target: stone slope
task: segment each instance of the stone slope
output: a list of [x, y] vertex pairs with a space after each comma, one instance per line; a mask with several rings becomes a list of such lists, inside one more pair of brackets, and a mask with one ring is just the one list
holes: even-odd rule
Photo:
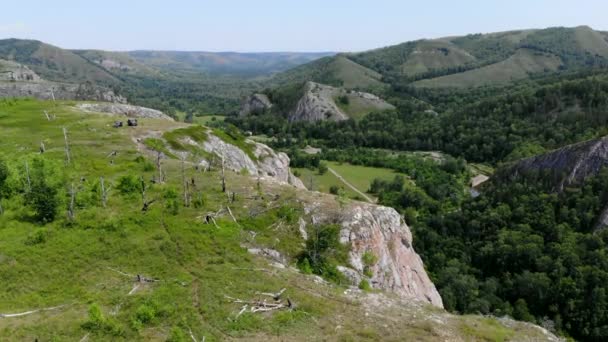
[[525, 159], [518, 162], [509, 169], [508, 173], [514, 176], [524, 173], [538, 171], [547, 171], [556, 177], [555, 188], [560, 190], [569, 185], [579, 185], [588, 177], [597, 175], [601, 169], [608, 166], [608, 136], [601, 138], [566, 146], [551, 152]]
[[32, 97], [44, 100], [86, 100], [110, 102], [122, 103], [126, 103], [126, 99], [107, 88], [87, 83], [67, 83], [53, 82], [43, 79], [35, 72], [27, 66], [13, 61], [0, 60], [0, 98], [23, 97]]
[[307, 82], [305, 86], [303, 95], [296, 105], [294, 110], [290, 113], [288, 119], [291, 121], [313, 121], [328, 120], [339, 121], [346, 120], [354, 114], [345, 109], [340, 107], [336, 102], [336, 98], [341, 97], [348, 99], [348, 102], [357, 102], [362, 111], [386, 110], [395, 108], [375, 95], [368, 93], [347, 90], [313, 82]]
[[[373, 288], [394, 293], [402, 298], [430, 304], [437, 307], [443, 308], [442, 300], [437, 290], [425, 271], [422, 260], [413, 248], [413, 239], [410, 229], [396, 210], [388, 207], [360, 202], [353, 202], [344, 206], [336, 205], [331, 196], [319, 193], [310, 193], [312, 197], [302, 194], [300, 198], [303, 203], [307, 217], [304, 221], [313, 224], [339, 224], [341, 228], [340, 237], [341, 243], [350, 245], [349, 264], [343, 266], [338, 269], [349, 278], [353, 286], [357, 286], [361, 280], [367, 280]], [[376, 260], [373, 265], [366, 265], [364, 261], [366, 255], [373, 255]]]
[[174, 122], [174, 119], [160, 111], [154, 109], [126, 104], [116, 103], [84, 103], [77, 105], [77, 108], [85, 111], [92, 112], [112, 114], [121, 115], [134, 118], [148, 118], [169, 120]]

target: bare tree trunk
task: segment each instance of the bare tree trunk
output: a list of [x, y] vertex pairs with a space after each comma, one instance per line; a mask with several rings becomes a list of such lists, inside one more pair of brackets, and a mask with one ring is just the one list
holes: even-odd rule
[[190, 203], [189, 197], [189, 185], [185, 175], [185, 157], [183, 154], [181, 157], [181, 169], [182, 181], [183, 189], [184, 205], [185, 207], [189, 207]]
[[71, 160], [70, 154], [70, 150], [68, 138], [67, 134], [67, 130], [64, 126], [63, 131], [65, 143], [65, 148], [66, 158], [67, 164], [70, 164]]
[[44, 142], [42, 141], [41, 140], [40, 147], [40, 152], [41, 154], [45, 152], [46, 151]]
[[222, 170], [221, 174], [222, 178], [222, 192], [226, 193], [226, 189], [225, 172], [225, 161], [223, 153], [222, 155]]
[[73, 183], [70, 186], [70, 200], [68, 210], [68, 219], [71, 221], [75, 220], [74, 219], [74, 211], [75, 195], [76, 193], [74, 188]]
[[102, 177], [100, 177], [101, 195], [101, 199], [102, 205], [105, 209], [107, 202], [107, 191], [108, 191], [105, 186], [104, 178]]

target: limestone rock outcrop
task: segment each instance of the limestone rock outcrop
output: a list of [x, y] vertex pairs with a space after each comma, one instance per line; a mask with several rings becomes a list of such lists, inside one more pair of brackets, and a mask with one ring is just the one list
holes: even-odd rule
[[85, 103], [83, 104], [78, 104], [77, 107], [82, 110], [90, 112], [95, 112], [111, 114], [122, 115], [134, 118], [144, 118], [163, 119], [172, 121], [174, 119], [160, 111], [154, 109], [126, 104], [114, 103]]
[[[342, 267], [341, 271], [352, 281], [365, 278], [373, 288], [393, 292], [401, 297], [432, 304], [437, 307], [443, 308], [442, 298], [426, 272], [422, 260], [413, 248], [411, 231], [397, 211], [392, 208], [360, 202], [353, 202], [344, 207], [334, 207], [316, 201], [311, 204], [305, 204], [305, 212], [309, 213], [312, 224], [335, 223], [341, 225], [340, 242], [350, 246], [349, 259], [349, 268]], [[368, 262], [371, 255], [374, 260], [372, 264]]]

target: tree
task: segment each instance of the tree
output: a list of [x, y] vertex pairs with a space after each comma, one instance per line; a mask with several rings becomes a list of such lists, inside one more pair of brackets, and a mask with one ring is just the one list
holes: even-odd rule
[[61, 203], [57, 195], [59, 190], [63, 185], [63, 180], [60, 178], [53, 178], [48, 174], [57, 174], [56, 170], [50, 171], [51, 167], [47, 161], [40, 157], [33, 160], [32, 168], [31, 187], [30, 191], [26, 194], [26, 203], [33, 209], [36, 220], [43, 223], [52, 222], [56, 217], [57, 209]]
[[319, 175], [323, 175], [328, 171], [328, 167], [326, 163], [321, 162], [320, 164], [319, 162], [318, 171]]

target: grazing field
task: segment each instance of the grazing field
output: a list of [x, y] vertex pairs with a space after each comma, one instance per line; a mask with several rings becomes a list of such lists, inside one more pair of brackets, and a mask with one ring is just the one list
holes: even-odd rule
[[[391, 180], [397, 175], [406, 176], [389, 169], [361, 166], [344, 163], [340, 163], [329, 161], [325, 161], [328, 167], [336, 172], [340, 175], [349, 183], [361, 192], [367, 193], [371, 183], [376, 177], [384, 180]], [[317, 170], [312, 170], [304, 168], [295, 168], [300, 174], [300, 178], [304, 183], [307, 188], [310, 188], [311, 176], [313, 181], [313, 190], [323, 192], [329, 192], [330, 186], [337, 186], [343, 189], [345, 196], [354, 199], [362, 199], [362, 196], [348, 186], [337, 177], [329, 171], [322, 175], [319, 174]], [[366, 196], [374, 198], [370, 194]]]

